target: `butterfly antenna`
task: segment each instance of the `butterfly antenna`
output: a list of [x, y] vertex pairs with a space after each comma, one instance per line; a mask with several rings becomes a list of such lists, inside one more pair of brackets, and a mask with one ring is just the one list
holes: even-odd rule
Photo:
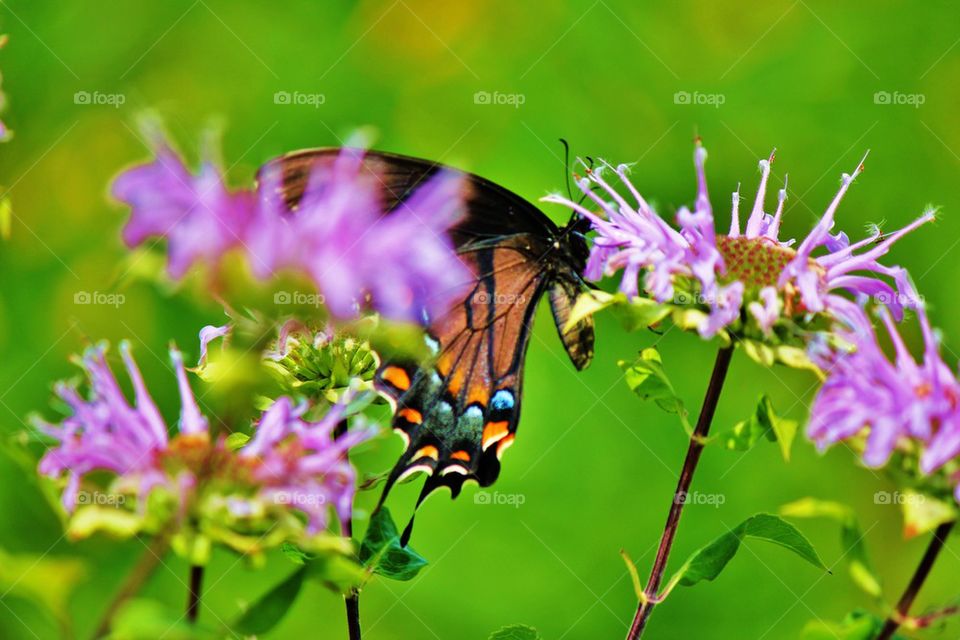
[[573, 201], [573, 197], [570, 179], [571, 172], [570, 165], [570, 150], [568, 142], [563, 138], [558, 139], [564, 148], [564, 166], [565, 168], [564, 173], [565, 183], [569, 199]]

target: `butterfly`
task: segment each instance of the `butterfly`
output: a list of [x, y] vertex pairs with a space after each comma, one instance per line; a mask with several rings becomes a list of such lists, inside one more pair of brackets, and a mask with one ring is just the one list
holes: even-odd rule
[[[420, 471], [428, 474], [414, 510], [436, 489], [447, 486], [455, 499], [468, 479], [486, 488], [499, 476], [502, 454], [514, 441], [520, 413], [523, 366], [538, 302], [546, 294], [561, 341], [577, 370], [587, 367], [594, 353], [593, 321], [588, 317], [566, 329], [575, 300], [585, 285], [581, 277], [589, 253], [585, 235], [590, 223], [575, 214], [564, 227], [559, 227], [530, 202], [495, 183], [474, 174], [466, 174], [466, 214], [450, 233], [460, 258], [476, 277], [461, 300], [442, 317], [426, 318], [425, 340], [434, 357], [428, 363], [387, 361], [378, 371], [374, 382], [395, 404], [393, 427], [405, 440], [406, 448], [387, 478], [378, 509], [395, 484]], [[422, 159], [369, 150], [364, 156], [363, 171], [370, 171], [382, 184], [382, 197], [388, 216], [435, 173], [448, 167]], [[260, 170], [260, 183], [270, 171], [288, 208], [295, 209], [313, 172], [336, 159], [340, 148], [322, 148], [294, 152], [273, 160]], [[404, 544], [412, 532], [412, 517], [402, 537]]]

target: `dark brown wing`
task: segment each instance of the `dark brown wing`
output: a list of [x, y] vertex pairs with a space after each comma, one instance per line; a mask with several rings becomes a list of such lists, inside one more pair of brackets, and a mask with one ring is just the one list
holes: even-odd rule
[[[556, 237], [559, 231], [554, 223], [535, 207], [512, 192], [480, 176], [466, 173], [472, 189], [467, 204], [468, 214], [463, 221], [450, 232], [457, 247], [488, 241], [494, 242], [502, 236], [526, 233], [544, 239]], [[369, 151], [364, 154], [363, 169], [369, 171], [383, 184], [384, 211], [392, 211], [421, 185], [446, 166], [420, 159], [391, 153]], [[310, 175], [325, 164], [332, 164], [343, 148], [329, 147], [292, 152], [266, 163], [258, 173], [258, 183], [263, 184], [280, 184], [283, 197], [289, 207], [295, 207], [306, 189]]]

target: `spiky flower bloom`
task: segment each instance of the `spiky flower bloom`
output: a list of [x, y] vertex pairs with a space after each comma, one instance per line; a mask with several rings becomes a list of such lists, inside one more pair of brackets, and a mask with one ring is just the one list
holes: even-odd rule
[[[696, 325], [702, 337], [711, 337], [740, 319], [743, 307], [765, 333], [781, 318], [832, 311], [838, 302], [846, 299], [838, 291], [870, 295], [888, 304], [898, 319], [904, 307], [914, 307], [918, 302], [903, 268], [883, 266], [879, 261], [899, 238], [934, 217], [930, 211], [899, 231], [884, 237], [877, 228], [864, 240], [851, 244], [844, 233], [831, 234], [837, 207], [852, 182], [863, 169], [862, 161], [852, 174], [843, 174], [840, 189], [813, 230], [795, 249], [793, 240], [784, 241], [779, 238], [787, 187], [780, 189], [774, 214], [765, 212], [765, 197], [774, 155], [760, 161], [761, 181], [745, 226], [741, 226], [739, 189], [733, 193], [731, 223], [726, 234], [717, 234], [704, 171], [706, 152], [698, 143], [694, 156], [698, 191], [693, 209], [681, 206], [676, 215], [676, 228], [655, 212], [628, 178], [628, 166], [602, 165], [599, 170], [591, 170], [577, 183], [598, 211], [554, 194], [543, 199], [570, 207], [589, 219], [597, 233], [584, 276], [593, 280], [622, 271], [620, 290], [630, 299], [645, 293], [659, 302], [691, 302], [707, 311]], [[613, 171], [634, 201], [618, 193], [604, 176]]]
[[[919, 363], [909, 352], [889, 312], [881, 307], [879, 313], [894, 350], [894, 358], [888, 357], [879, 344], [877, 335], [864, 309], [848, 301], [840, 312], [843, 322], [834, 334], [841, 339], [842, 348], [821, 340], [811, 344], [811, 357], [829, 374], [812, 405], [807, 435], [822, 449], [840, 441], [855, 440], [863, 443], [863, 461], [870, 467], [884, 466], [896, 450], [916, 453], [919, 457], [919, 469], [926, 474], [934, 473], [960, 456], [960, 382], [940, 356], [938, 340], [921, 305], [916, 310], [924, 341], [923, 356]], [[954, 493], [960, 501], [960, 484]]]
[[311, 278], [332, 315], [342, 318], [351, 318], [369, 306], [391, 319], [419, 322], [425, 313], [438, 316], [446, 311], [473, 276], [459, 259], [447, 232], [464, 213], [465, 177], [453, 171], [440, 171], [389, 212], [384, 209], [384, 181], [364, 160], [364, 150], [347, 148], [331, 163], [318, 162], [302, 198], [293, 210], [286, 205], [278, 172], [268, 172], [258, 189], [228, 190], [217, 164], [206, 160], [197, 174], [192, 173], [164, 139], [154, 135], [155, 160], [120, 173], [113, 185], [113, 195], [133, 209], [122, 235], [127, 245], [134, 248], [151, 237], [166, 238], [169, 254], [168, 271], [173, 278], [181, 278], [197, 262], [215, 263], [232, 248], [242, 251], [255, 275], [265, 279], [287, 270]]
[[251, 193], [243, 191], [232, 193], [227, 189], [220, 170], [212, 160], [205, 160], [195, 175], [162, 136], [154, 132], [150, 134], [155, 154], [153, 161], [125, 170], [112, 183], [112, 193], [115, 198], [131, 207], [131, 215], [122, 232], [124, 242], [133, 249], [152, 237], [167, 239], [168, 273], [173, 279], [181, 279], [196, 262], [215, 262], [231, 249], [242, 246], [255, 201]]
[[[355, 474], [345, 456], [350, 448], [374, 434], [373, 428], [363, 423], [335, 438], [334, 429], [345, 418], [345, 406], [336, 406], [316, 422], [305, 419], [306, 405], [295, 406], [289, 398], [281, 397], [263, 413], [248, 444], [235, 452], [223, 438], [214, 438], [190, 388], [180, 352], [171, 352], [182, 404], [177, 429], [169, 429], [146, 386], [127, 343], [121, 343], [121, 354], [135, 394], [131, 405], [105, 359], [106, 345], [91, 347], [80, 362], [89, 382], [88, 398], [69, 384], [61, 383], [56, 390], [71, 412], [59, 425], [37, 420], [37, 428], [56, 442], [40, 460], [39, 473], [56, 479], [67, 478], [61, 501], [74, 522], [83, 522], [72, 530], [78, 536], [103, 528], [126, 534], [174, 528], [181, 542], [205, 536], [245, 552], [255, 552], [287, 540], [309, 546], [313, 538], [327, 530], [329, 510], [333, 509], [343, 521], [349, 517], [355, 489]], [[116, 508], [107, 515], [102, 511], [105, 504]]]

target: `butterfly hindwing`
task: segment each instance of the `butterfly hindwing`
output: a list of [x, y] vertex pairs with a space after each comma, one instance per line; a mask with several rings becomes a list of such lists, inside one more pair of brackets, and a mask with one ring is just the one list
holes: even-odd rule
[[446, 316], [432, 323], [426, 340], [437, 349], [433, 363], [421, 368], [391, 363], [381, 369], [377, 383], [396, 398], [395, 428], [404, 434], [408, 445], [388, 481], [384, 496], [393, 483], [421, 470], [429, 475], [421, 497], [444, 485], [456, 496], [467, 479], [488, 487], [498, 477], [502, 452], [512, 444], [519, 418], [523, 363], [537, 302], [545, 290], [546, 275], [528, 255], [531, 245], [519, 236], [497, 247], [471, 250], [461, 255], [479, 276], [463, 303], [454, 307]]

